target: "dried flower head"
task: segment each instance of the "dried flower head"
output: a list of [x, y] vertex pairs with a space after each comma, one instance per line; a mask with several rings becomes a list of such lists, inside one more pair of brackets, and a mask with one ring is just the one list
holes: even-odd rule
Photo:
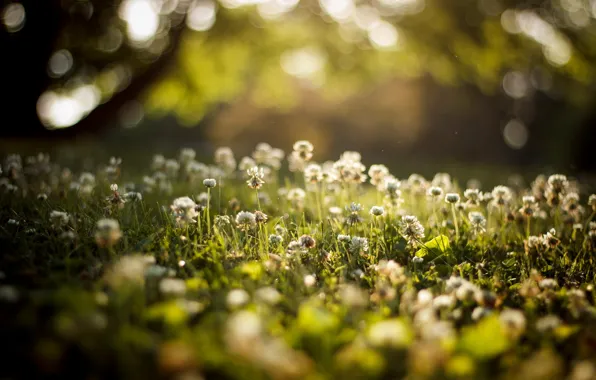
[[302, 235], [298, 240], [299, 243], [303, 248], [310, 249], [314, 248], [316, 246], [316, 242], [314, 238], [312, 236], [308, 235]]

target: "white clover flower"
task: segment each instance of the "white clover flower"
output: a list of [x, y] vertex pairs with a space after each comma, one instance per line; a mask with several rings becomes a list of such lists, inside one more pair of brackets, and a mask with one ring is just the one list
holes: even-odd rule
[[370, 176], [370, 183], [374, 186], [378, 186], [382, 185], [384, 181], [386, 176], [389, 175], [389, 171], [385, 165], [371, 165], [369, 168], [368, 173], [369, 178]]
[[477, 211], [473, 211], [468, 214], [468, 218], [470, 222], [474, 234], [478, 234], [486, 231], [486, 219], [483, 214]]
[[69, 222], [70, 221], [70, 217], [68, 213], [60, 211], [54, 210], [50, 212], [50, 221], [54, 229], [59, 229], [65, 227]]
[[65, 231], [60, 234], [60, 238], [66, 240], [71, 240], [69, 241], [75, 240], [77, 236], [75, 232], [70, 230], [66, 231]]
[[195, 198], [198, 205], [202, 206], [206, 206], [208, 202], [210, 199], [210, 195], [206, 192], [202, 192], [195, 197]]
[[304, 285], [309, 288], [315, 285], [316, 283], [316, 279], [315, 275], [309, 274], [307, 275], [305, 275], [303, 279]]
[[253, 228], [256, 224], [256, 219], [254, 214], [250, 212], [246, 211], [241, 211], [236, 215], [236, 219], [235, 220], [237, 225], [240, 230], [244, 230], [245, 231]]
[[110, 186], [110, 190], [114, 192], [118, 191], [118, 185], [116, 184], [111, 184]]
[[250, 169], [257, 166], [257, 163], [250, 157], [245, 157], [241, 158], [239, 165], [238, 164], [238, 169], [244, 172], [246, 172]]
[[368, 295], [361, 289], [357, 286], [350, 284], [346, 284], [340, 287], [339, 293], [339, 297], [343, 304], [349, 307], [356, 308], [360, 308], [365, 307], [368, 303]]
[[157, 154], [153, 156], [152, 165], [151, 163], [151, 168], [153, 171], [162, 170], [165, 165], [165, 158], [164, 156], [160, 154]]
[[400, 181], [394, 178], [390, 177], [384, 179], [384, 188], [388, 195], [390, 195], [390, 196], [394, 194], [400, 189], [401, 183]]
[[195, 180], [200, 178], [204, 178], [208, 176], [210, 172], [209, 168], [206, 164], [198, 162], [193, 160], [189, 162], [185, 165], [185, 170], [191, 180]]
[[304, 247], [297, 241], [295, 240], [288, 243], [287, 250], [289, 253], [294, 253], [305, 252]]
[[450, 204], [454, 204], [459, 202], [460, 201], [460, 197], [459, 194], [455, 193], [447, 193], [445, 197], [445, 202]]
[[337, 240], [342, 243], [347, 243], [351, 241], [351, 239], [350, 235], [346, 235], [340, 234], [337, 236]]
[[452, 307], [455, 303], [455, 299], [451, 296], [445, 294], [441, 295], [440, 295], [433, 299], [432, 304], [433, 308], [438, 309], [448, 309]]
[[379, 206], [372, 206], [370, 210], [370, 214], [374, 216], [382, 216], [384, 213], [385, 212], [383, 207]]
[[287, 196], [288, 202], [289, 200], [293, 207], [300, 209], [304, 206], [304, 201], [306, 196], [306, 192], [302, 189], [298, 188], [293, 188], [288, 191]]
[[340, 160], [335, 162], [333, 165], [334, 170], [338, 173], [339, 180], [345, 183], [358, 184], [364, 183], [368, 176], [364, 173], [366, 168], [360, 161], [360, 154], [356, 152], [344, 152], [340, 158]]
[[97, 221], [96, 226], [95, 239], [98, 246], [103, 247], [110, 247], [116, 244], [120, 239], [122, 235], [118, 221], [114, 219], [105, 218]]
[[[214, 153], [214, 160], [217, 165], [226, 173], [232, 173], [236, 168], [236, 161], [232, 149], [228, 147], [218, 147]], [[218, 177], [217, 175], [212, 177]]]
[[362, 209], [362, 205], [354, 202], [353, 202], [348, 206], [346, 206], [346, 211], [353, 213], [356, 213], [361, 211]]
[[474, 299], [476, 295], [480, 290], [477, 286], [471, 283], [466, 281], [461, 284], [455, 291], [455, 295], [458, 300], [463, 301], [470, 301]]
[[591, 194], [588, 199], [588, 204], [596, 213], [596, 194]]
[[197, 205], [191, 198], [187, 197], [179, 197], [174, 200], [171, 206], [171, 209], [178, 225], [183, 226], [189, 223], [196, 223], [195, 219], [198, 215], [198, 212], [196, 211]]
[[490, 309], [481, 306], [477, 306], [473, 311], [471, 315], [472, 320], [477, 321], [491, 314], [491, 313]]
[[165, 172], [168, 177], [173, 178], [177, 176], [180, 169], [180, 165], [177, 160], [171, 159], [167, 159], [164, 166]]
[[250, 298], [249, 294], [245, 290], [241, 289], [233, 289], [228, 292], [226, 299], [226, 304], [229, 309], [236, 309], [245, 305], [249, 302]]
[[526, 328], [526, 319], [522, 311], [513, 309], [507, 309], [502, 311], [499, 317], [500, 322], [502, 327], [507, 335], [515, 337], [518, 337], [523, 334]]
[[565, 192], [569, 186], [569, 182], [566, 176], [561, 174], [554, 174], [549, 177], [547, 182], [550, 190], [557, 194], [559, 194]]
[[323, 180], [323, 174], [321, 166], [317, 164], [311, 163], [306, 166], [304, 170], [304, 174], [305, 180], [308, 183], [317, 183]]
[[467, 200], [468, 204], [475, 206], [479, 204], [481, 200], [481, 194], [479, 190], [477, 189], [466, 189], [464, 192], [464, 196]]
[[424, 259], [423, 258], [418, 256], [414, 256], [412, 259], [412, 262], [416, 263], [414, 264], [419, 264], [424, 262]]
[[424, 308], [428, 307], [432, 305], [433, 297], [433, 296], [432, 292], [428, 289], [423, 289], [418, 292], [416, 299], [416, 306], [419, 308]]
[[418, 174], [414, 173], [408, 177], [407, 184], [410, 191], [417, 194], [424, 193], [428, 187], [428, 181], [422, 176]]
[[355, 254], [363, 252], [367, 252], [369, 247], [368, 240], [367, 238], [354, 236], [351, 239], [349, 248], [350, 252], [351, 252]]
[[264, 287], [256, 290], [255, 295], [256, 299], [262, 302], [270, 305], [274, 305], [280, 302], [282, 297], [280, 293], [276, 289], [272, 287]]
[[2, 301], [8, 303], [13, 303], [17, 302], [20, 296], [18, 289], [11, 285], [0, 285], [0, 301]]
[[274, 226], [274, 228], [277, 234], [281, 236], [283, 236], [287, 233], [286, 229], [282, 226], [278, 224]]
[[185, 281], [181, 279], [171, 278], [163, 278], [159, 284], [159, 289], [162, 294], [168, 296], [178, 296], [176, 297], [183, 296], [186, 292], [186, 285]]
[[132, 191], [134, 192], [128, 192], [123, 195], [123, 198], [127, 201], [141, 201], [143, 198], [141, 193]]
[[366, 336], [368, 341], [372, 346], [377, 347], [405, 348], [410, 344], [413, 338], [413, 334], [404, 322], [399, 319], [390, 319], [378, 322], [372, 325], [369, 329]]
[[269, 235], [269, 243], [274, 246], [280, 244], [283, 240], [282, 236], [276, 234], [273, 234]]
[[561, 320], [558, 316], [554, 315], [547, 315], [537, 320], [535, 325], [537, 330], [542, 333], [550, 332], [554, 330], [562, 324]]
[[401, 220], [401, 233], [405, 237], [409, 244], [414, 245], [418, 242], [425, 237], [424, 232], [424, 228], [415, 216], [411, 215], [404, 215]]
[[299, 158], [305, 161], [309, 161], [312, 158], [314, 149], [313, 145], [308, 141], [304, 140], [299, 140], [294, 143], [293, 148], [294, 152], [296, 152]]
[[500, 185], [493, 188], [491, 193], [492, 197], [491, 203], [495, 206], [499, 207], [504, 205], [508, 203], [512, 198], [512, 194], [511, 189], [505, 186]]
[[196, 156], [196, 151], [190, 148], [182, 148], [180, 151], [179, 158], [179, 162], [183, 164], [186, 164], [194, 160]]
[[228, 348], [237, 350], [240, 347], [250, 347], [257, 341], [261, 334], [263, 329], [263, 325], [259, 316], [254, 312], [245, 310], [241, 310], [231, 315], [226, 322], [225, 341]]
[[247, 170], [247, 174], [249, 178], [247, 181], [248, 186], [253, 189], [257, 189], [261, 188], [265, 181], [264, 182], [265, 173], [263, 168], [255, 167], [254, 167]]
[[557, 284], [556, 280], [549, 278], [545, 278], [540, 281], [538, 285], [539, 285], [540, 288], [545, 289], [554, 289], [556, 288], [558, 284]]
[[433, 186], [428, 189], [427, 194], [431, 197], [436, 199], [440, 198], [443, 194], [443, 189], [439, 187], [435, 186]]
[[296, 152], [297, 151], [292, 151], [288, 157], [287, 159], [288, 161], [288, 166], [290, 171], [293, 172], [303, 172], [305, 168], [306, 164], [306, 161], [300, 157], [300, 153]]
[[208, 178], [203, 180], [203, 185], [208, 188], [213, 188], [215, 187], [217, 183], [215, 179], [211, 178]]
[[333, 206], [329, 208], [329, 214], [333, 217], [337, 217], [341, 215], [342, 214], [342, 210], [341, 208], [336, 206]]

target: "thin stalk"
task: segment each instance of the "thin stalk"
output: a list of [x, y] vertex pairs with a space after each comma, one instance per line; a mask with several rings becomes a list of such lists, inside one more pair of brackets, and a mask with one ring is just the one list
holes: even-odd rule
[[210, 192], [210, 188], [207, 188], [207, 195], [208, 193], [207, 200], [206, 215], [208, 231], [208, 235], [211, 235], [211, 231], [210, 214], [210, 196], [211, 198]]
[[453, 220], [455, 228], [456, 236], [456, 241], [460, 240], [459, 239], [459, 231], [457, 218], [455, 204], [453, 203], [451, 204]]

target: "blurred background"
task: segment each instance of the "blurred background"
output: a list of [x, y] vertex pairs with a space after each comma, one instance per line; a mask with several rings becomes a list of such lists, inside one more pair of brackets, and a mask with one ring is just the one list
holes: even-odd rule
[[2, 1], [0, 6], [1, 144], [1, 153], [40, 151], [75, 160], [80, 153], [92, 158], [119, 154], [126, 160], [145, 163], [153, 153], [173, 154], [182, 146], [195, 148], [206, 158], [218, 146], [230, 146], [240, 155], [249, 154], [261, 140], [288, 151], [295, 140], [307, 139], [315, 144], [317, 161], [335, 158], [344, 150], [361, 151], [365, 164], [384, 163], [398, 175], [416, 171], [426, 173], [463, 170], [488, 177], [499, 171], [534, 172], [545, 169], [583, 175], [596, 171], [596, 60], [596, 0], [98, 0], [52, 0]]

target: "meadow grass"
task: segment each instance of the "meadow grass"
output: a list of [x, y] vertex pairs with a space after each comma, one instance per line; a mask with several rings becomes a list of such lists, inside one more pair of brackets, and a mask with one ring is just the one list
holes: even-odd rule
[[93, 172], [74, 173], [44, 156], [7, 156], [2, 166], [1, 190], [0, 326], [3, 363], [0, 373], [5, 378], [148, 378], [181, 379], [222, 378], [235, 379], [350, 378], [467, 379], [499, 378], [580, 380], [596, 378], [596, 314], [594, 293], [596, 229], [596, 199], [581, 184], [562, 175], [538, 176], [528, 187], [522, 183], [485, 189], [474, 180], [461, 187], [445, 172], [428, 179], [415, 174], [399, 181], [382, 165], [363, 166], [359, 153], [346, 151], [338, 160], [315, 165], [312, 144], [299, 140], [287, 156], [280, 150], [260, 143], [251, 156], [237, 161], [230, 148], [217, 149], [213, 164], [199, 163], [192, 149], [183, 149], [175, 160], [157, 155], [144, 171], [132, 171], [116, 157]]

